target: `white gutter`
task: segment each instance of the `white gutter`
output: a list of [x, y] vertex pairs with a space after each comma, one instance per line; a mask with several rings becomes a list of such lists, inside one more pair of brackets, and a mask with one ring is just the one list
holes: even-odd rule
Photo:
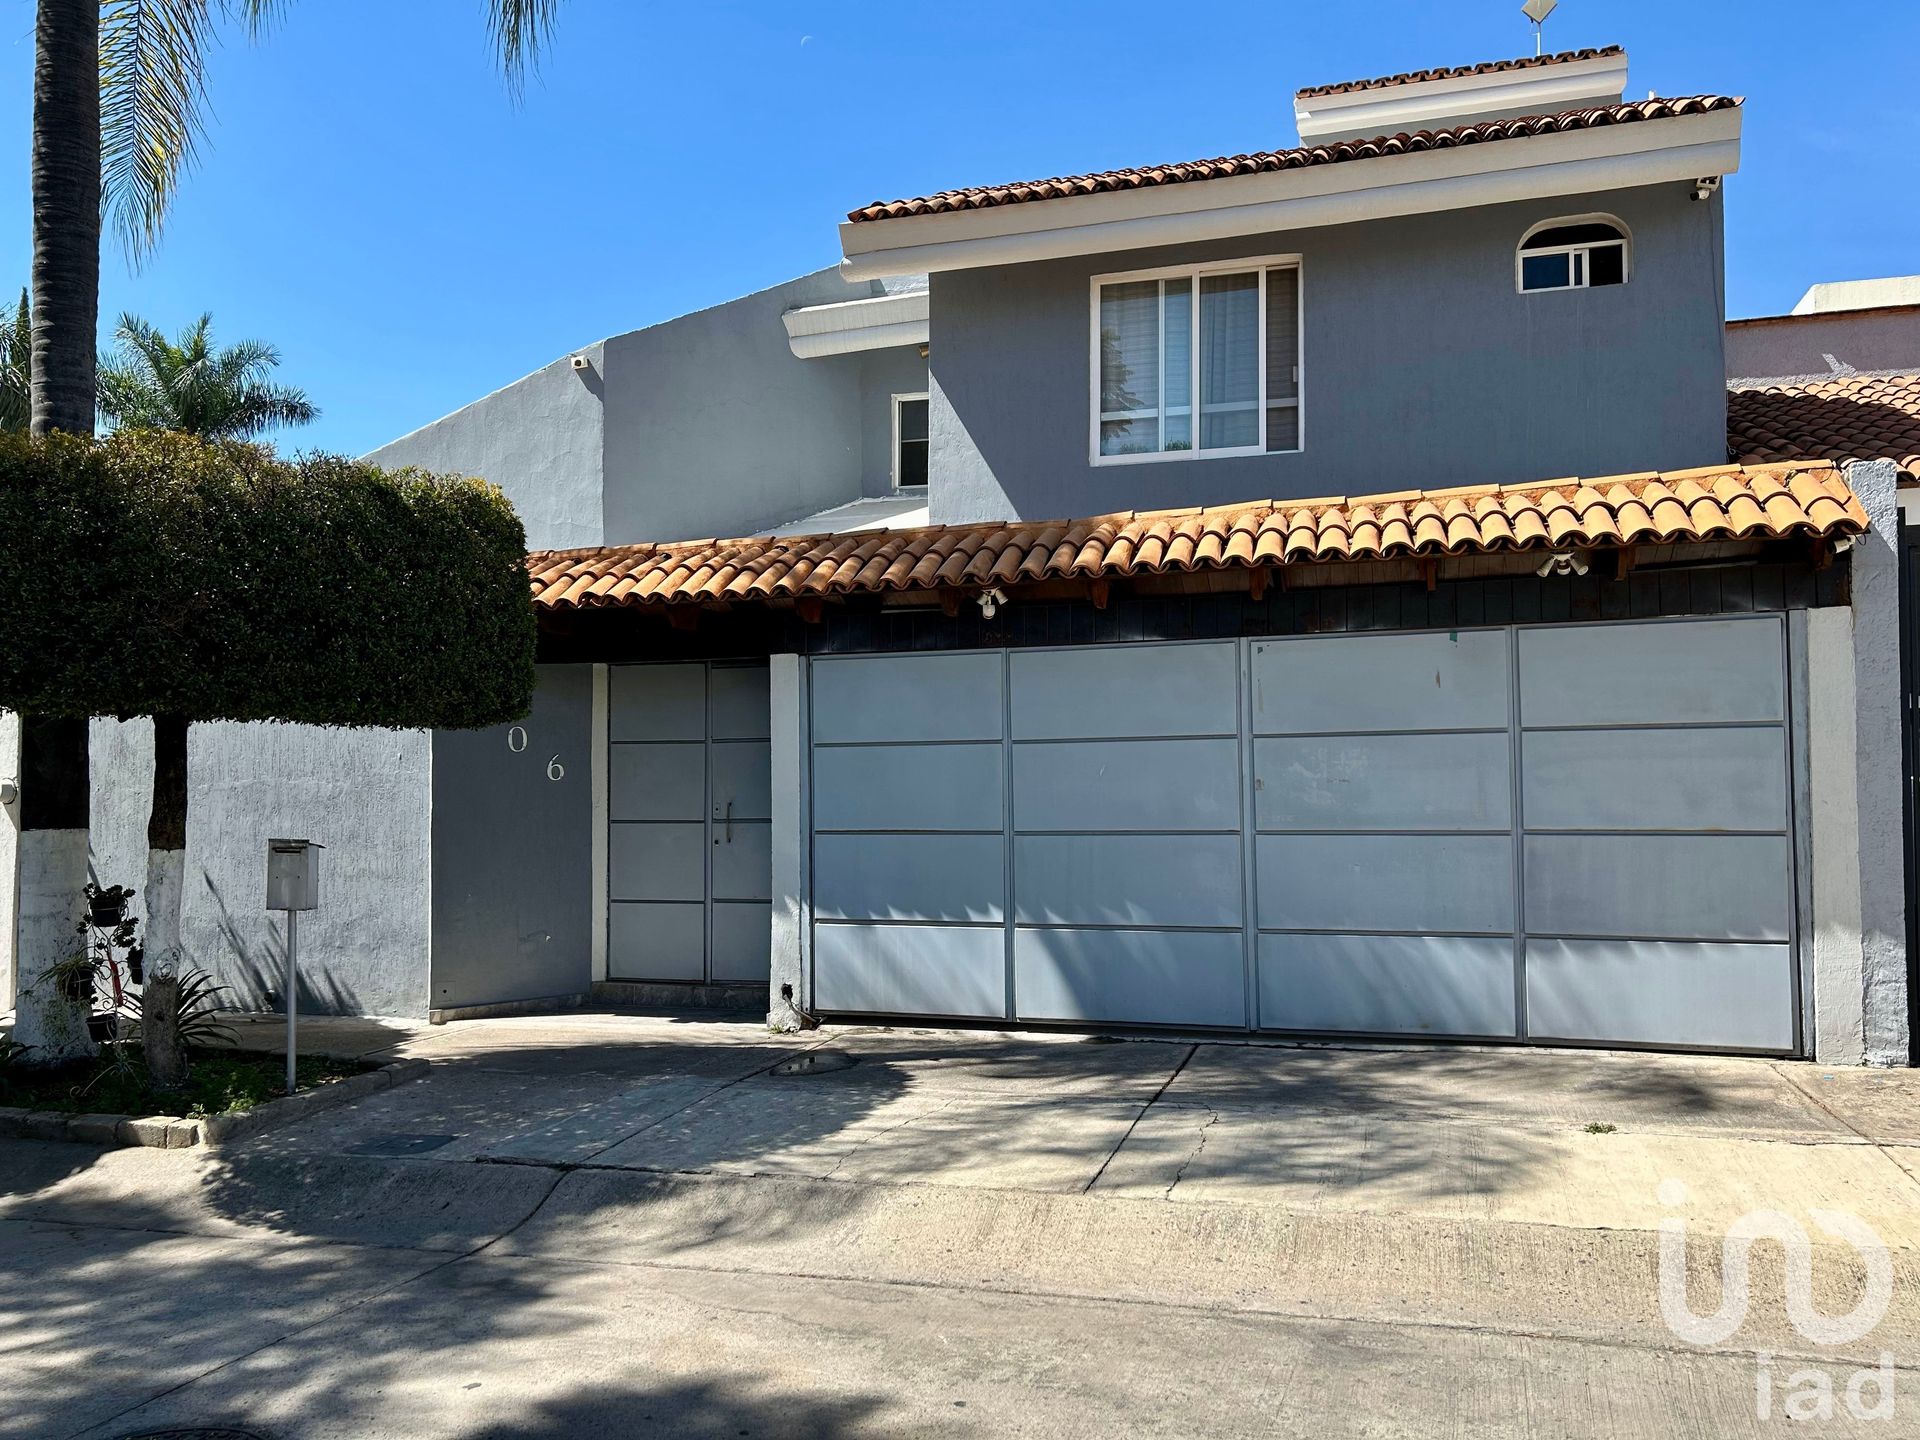
[[793, 355], [806, 359], [929, 342], [929, 294], [923, 289], [890, 295], [797, 308], [785, 312], [782, 317]]
[[843, 225], [841, 273], [849, 280], [1017, 263], [1243, 236], [1724, 175], [1738, 169], [1741, 110], [1733, 109], [1269, 173]]

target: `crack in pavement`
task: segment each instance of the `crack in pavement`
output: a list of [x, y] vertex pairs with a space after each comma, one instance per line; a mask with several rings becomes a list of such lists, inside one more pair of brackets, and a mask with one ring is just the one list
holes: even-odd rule
[[1208, 1119], [1201, 1125], [1197, 1139], [1190, 1153], [1182, 1160], [1173, 1178], [1163, 1193], [1163, 1199], [1171, 1199], [1173, 1191], [1184, 1177], [1192, 1164], [1197, 1161], [1205, 1147], [1208, 1133], [1213, 1127], [1220, 1123], [1221, 1115], [1208, 1107]]

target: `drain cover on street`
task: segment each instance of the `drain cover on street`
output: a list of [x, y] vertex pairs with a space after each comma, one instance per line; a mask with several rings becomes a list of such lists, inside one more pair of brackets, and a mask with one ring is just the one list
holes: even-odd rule
[[452, 1135], [410, 1134], [395, 1133], [372, 1138], [350, 1148], [346, 1153], [358, 1156], [390, 1157], [423, 1154], [440, 1148], [452, 1142], [456, 1137]]
[[856, 1058], [844, 1052], [829, 1050], [819, 1050], [805, 1053], [775, 1065], [771, 1073], [782, 1076], [805, 1076], [847, 1069], [857, 1063]]

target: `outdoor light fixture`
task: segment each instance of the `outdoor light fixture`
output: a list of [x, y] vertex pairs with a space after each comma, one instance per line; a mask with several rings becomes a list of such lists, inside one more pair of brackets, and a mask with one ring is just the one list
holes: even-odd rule
[[976, 597], [983, 619], [992, 619], [1000, 606], [1006, 604], [1008, 598], [1004, 592], [995, 586], [984, 591]]
[[1585, 558], [1577, 552], [1567, 551], [1557, 551], [1549, 555], [1535, 573], [1540, 577], [1575, 575], [1585, 576], [1590, 568]]

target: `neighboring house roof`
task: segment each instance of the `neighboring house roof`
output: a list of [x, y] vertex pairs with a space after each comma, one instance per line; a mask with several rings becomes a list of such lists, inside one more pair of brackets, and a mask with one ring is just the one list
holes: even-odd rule
[[1892, 458], [1907, 481], [1920, 481], [1920, 375], [1850, 376], [1793, 384], [1729, 391], [1729, 446], [1732, 459], [1749, 464], [1794, 460], [1836, 461]]
[[1703, 95], [1679, 98], [1655, 98], [1553, 114], [1494, 120], [1433, 131], [1336, 141], [1290, 149], [947, 191], [924, 197], [874, 203], [850, 212], [848, 220], [857, 223], [974, 209], [1287, 170], [1396, 155], [1420, 153], [1536, 136], [1666, 119], [1740, 107], [1740, 97]]
[[1803, 463], [1755, 469], [1732, 466], [1595, 479], [1240, 504], [1062, 520], [937, 526], [845, 536], [767, 537], [539, 552], [528, 558], [536, 604], [551, 610], [838, 595], [1073, 578], [1115, 578], [1294, 562], [1451, 555], [1565, 545], [1854, 534], [1867, 529], [1867, 513], [1831, 465]]
[[1619, 56], [1625, 53], [1622, 46], [1616, 44], [1603, 47], [1590, 47], [1544, 55], [1520, 57], [1460, 66], [1423, 69], [1386, 76], [1307, 87], [1295, 92], [1300, 96], [1311, 97], [1387, 88], [1410, 84], [1523, 70], [1597, 58]]

